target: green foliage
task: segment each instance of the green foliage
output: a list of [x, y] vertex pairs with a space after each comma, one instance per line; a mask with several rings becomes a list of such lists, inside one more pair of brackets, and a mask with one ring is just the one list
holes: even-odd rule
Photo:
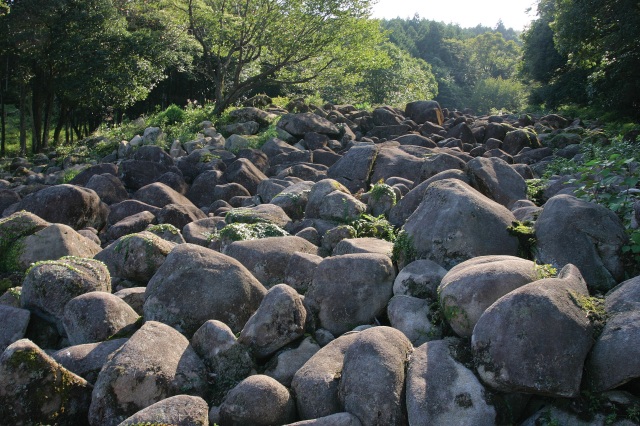
[[573, 301], [585, 314], [594, 327], [594, 338], [597, 338], [601, 333], [606, 323], [608, 316], [605, 307], [605, 301], [604, 297], [594, 297], [577, 293], [577, 292], [570, 291], [570, 295]]
[[366, 237], [382, 239], [387, 241], [394, 242], [396, 239], [396, 233], [394, 228], [383, 215], [376, 217], [366, 214], [361, 214], [359, 218], [348, 224], [355, 229], [357, 238], [362, 238]]
[[73, 180], [81, 171], [80, 169], [74, 169], [66, 169], [62, 177], [62, 182], [63, 184], [67, 184]]
[[413, 240], [404, 230], [400, 230], [397, 235], [394, 244], [392, 254], [392, 260], [397, 263], [408, 264], [417, 259], [417, 252], [413, 244]]
[[519, 244], [518, 249], [518, 256], [523, 258], [532, 260], [534, 257], [533, 252], [536, 242], [535, 235], [532, 222], [521, 222], [515, 221], [507, 229], [510, 235], [517, 236]]
[[384, 196], [389, 197], [392, 201], [392, 205], [396, 205], [396, 194], [391, 186], [381, 182], [372, 185], [370, 192], [370, 196], [374, 201], [378, 201]]
[[485, 114], [489, 113], [493, 110], [499, 110], [513, 112], [521, 111], [524, 107], [526, 102], [526, 92], [523, 84], [514, 79], [508, 79], [488, 77], [479, 81], [473, 89], [472, 93], [468, 106], [472, 108], [477, 114]]
[[228, 242], [258, 239], [270, 237], [277, 237], [290, 235], [285, 230], [271, 223], [257, 222], [259, 223], [231, 223], [227, 225], [216, 234], [211, 236], [210, 240], [218, 239], [222, 241], [228, 241]]
[[557, 269], [549, 264], [541, 264], [535, 263], [534, 266], [536, 276], [538, 280], [550, 278], [555, 278], [557, 275]]
[[[542, 179], [526, 179], [527, 189], [527, 198], [538, 206], [542, 205], [543, 201], [542, 196], [543, 198], [543, 193], [545, 186], [545, 181]], [[560, 156], [555, 158], [561, 158]]]
[[155, 116], [155, 121], [154, 125], [162, 127], [175, 124], [184, 120], [185, 113], [183, 109], [172, 103], [166, 110], [160, 113]]

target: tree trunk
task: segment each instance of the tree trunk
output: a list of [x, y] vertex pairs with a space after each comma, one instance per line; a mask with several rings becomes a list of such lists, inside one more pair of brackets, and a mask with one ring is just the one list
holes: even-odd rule
[[54, 130], [53, 141], [55, 146], [60, 145], [60, 136], [65, 124], [67, 118], [66, 111], [66, 107], [63, 105], [61, 105], [57, 123]]
[[20, 83], [20, 98], [19, 102], [20, 118], [19, 132], [20, 146], [20, 155], [22, 156], [26, 155], [27, 150], [26, 135], [26, 127], [27, 89], [25, 83]]
[[51, 119], [53, 108], [54, 100], [54, 96], [52, 91], [50, 91], [47, 96], [44, 111], [44, 118], [42, 134], [41, 145], [40, 149], [47, 149], [49, 146], [49, 135], [51, 124]]
[[5, 156], [6, 150], [6, 120], [5, 105], [3, 93], [4, 92], [1, 86], [0, 89], [0, 156]]

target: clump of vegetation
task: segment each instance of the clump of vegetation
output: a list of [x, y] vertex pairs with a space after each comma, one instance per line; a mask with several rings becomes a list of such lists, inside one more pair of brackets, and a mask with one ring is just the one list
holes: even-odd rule
[[71, 182], [77, 175], [81, 173], [81, 170], [77, 169], [67, 169], [64, 173], [62, 177], [62, 182], [63, 184], [67, 184]]
[[584, 313], [594, 327], [594, 339], [600, 335], [606, 323], [608, 316], [605, 307], [605, 301], [604, 297], [599, 297], [584, 295], [570, 290], [570, 296], [573, 301]]
[[517, 256], [531, 260], [534, 258], [533, 253], [536, 242], [534, 229], [533, 228], [533, 223], [529, 221], [522, 222], [514, 221], [507, 229], [510, 235], [517, 237], [519, 243]]
[[227, 225], [218, 232], [210, 235], [208, 240], [212, 241], [217, 239], [223, 242], [243, 241], [244, 240], [260, 239], [270, 237], [276, 237], [289, 235], [285, 230], [272, 223], [259, 222], [257, 223], [231, 223]]
[[392, 260], [397, 263], [408, 264], [417, 259], [417, 252], [414, 246], [412, 237], [407, 234], [405, 230], [400, 230], [395, 240], [392, 253]]
[[355, 229], [357, 238], [362, 238], [366, 237], [382, 239], [387, 241], [394, 242], [396, 239], [396, 233], [392, 224], [382, 215], [376, 217], [366, 214], [361, 214], [358, 219], [349, 223], [349, 225]]
[[543, 203], [543, 194], [545, 187], [545, 181], [542, 179], [526, 179], [527, 189], [527, 198], [534, 203], [539, 206]]
[[375, 201], [379, 201], [383, 197], [388, 197], [391, 201], [394, 206], [396, 203], [396, 194], [391, 186], [382, 182], [378, 182], [373, 185], [370, 191], [370, 197]]
[[541, 264], [535, 263], [534, 266], [536, 277], [539, 280], [550, 278], [555, 278], [558, 272], [556, 268], [549, 264]]

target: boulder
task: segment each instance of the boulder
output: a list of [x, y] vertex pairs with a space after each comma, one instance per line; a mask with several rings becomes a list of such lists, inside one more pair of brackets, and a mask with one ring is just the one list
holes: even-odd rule
[[314, 184], [313, 182], [303, 181], [294, 184], [284, 189], [273, 197], [269, 202], [280, 207], [281, 207], [290, 218], [294, 220], [298, 220], [302, 219], [308, 202], [310, 191]]
[[196, 220], [184, 226], [182, 230], [182, 234], [186, 242], [203, 246], [208, 246], [211, 237], [217, 232], [219, 224], [224, 224], [224, 220], [219, 217], [215, 218], [211, 217], [207, 217], [207, 218]]
[[458, 157], [445, 152], [441, 152], [426, 158], [422, 163], [416, 182], [422, 182], [442, 172], [453, 170], [459, 170], [466, 171], [466, 162]]
[[225, 221], [227, 224], [234, 223], [247, 223], [251, 224], [256, 223], [270, 223], [278, 226], [282, 228], [288, 227], [291, 223], [291, 219], [282, 208], [274, 204], [260, 204], [260, 205], [253, 207], [236, 208], [229, 211], [225, 216]]
[[169, 204], [178, 204], [195, 207], [191, 201], [186, 197], [163, 183], [155, 182], [140, 188], [133, 194], [133, 198], [144, 203], [161, 208], [162, 208]]
[[207, 402], [203, 399], [197, 396], [183, 395], [177, 395], [162, 400], [139, 411], [119, 424], [118, 426], [131, 426], [145, 424], [164, 424], [176, 426], [209, 426], [209, 408]]
[[411, 425], [439, 426], [444, 425], [483, 425], [490, 426], [496, 424], [496, 410], [487, 400], [486, 391], [473, 372], [455, 359], [451, 354], [460, 343], [454, 339], [427, 342], [414, 350], [408, 365], [407, 378], [407, 404], [408, 420]]
[[118, 167], [116, 164], [108, 163], [103, 163], [91, 166], [86, 168], [76, 175], [69, 183], [69, 184], [73, 185], [86, 186], [92, 177], [107, 174], [114, 176], [117, 176], [118, 172]]
[[635, 309], [619, 312], [608, 318], [602, 332], [598, 337], [592, 349], [586, 366], [588, 383], [595, 392], [603, 392], [620, 386], [640, 376], [640, 312]]
[[345, 351], [342, 372], [339, 389], [339, 394], [345, 410], [354, 415], [365, 425], [403, 425], [407, 423], [406, 414], [404, 389], [406, 364], [413, 350], [412, 345], [404, 335], [399, 331], [389, 327], [373, 327], [358, 333], [353, 342]]
[[304, 327], [307, 315], [300, 296], [294, 289], [284, 284], [277, 284], [268, 291], [257, 310], [249, 319], [242, 330], [238, 339], [239, 343], [249, 346], [257, 358], [264, 358], [274, 353], [279, 349], [301, 337], [304, 333]]
[[51, 355], [53, 359], [65, 368], [83, 378], [92, 384], [94, 384], [103, 365], [107, 362], [111, 355], [123, 345], [127, 341], [126, 337], [97, 343], [91, 343], [72, 346], [61, 349]]
[[246, 188], [250, 194], [255, 195], [256, 193], [258, 184], [263, 180], [267, 179], [267, 176], [263, 173], [249, 160], [245, 158], [240, 158], [232, 163], [225, 171], [222, 178], [230, 183], [236, 183]]
[[225, 247], [224, 252], [227, 255], [239, 261], [245, 267], [266, 287], [271, 287], [276, 284], [284, 282], [286, 269], [292, 255], [296, 253], [302, 253], [314, 255], [318, 255], [318, 247], [300, 237], [292, 236], [286, 236], [282, 237], [270, 237], [252, 240], [237, 241]]
[[507, 132], [502, 143], [502, 150], [511, 155], [517, 155], [524, 147], [535, 149], [543, 147], [535, 134], [526, 130], [518, 129]]
[[216, 200], [213, 195], [213, 190], [222, 180], [222, 173], [218, 170], [208, 170], [198, 175], [187, 192], [187, 198], [195, 205], [201, 208], [209, 205]]
[[114, 295], [118, 296], [130, 306], [137, 314], [141, 316], [144, 314], [142, 309], [144, 301], [146, 287], [131, 287], [129, 288], [124, 288], [114, 293]]
[[637, 309], [640, 308], [640, 275], [623, 282], [607, 293], [605, 299], [605, 306], [606, 312], [610, 315]]
[[420, 157], [415, 156], [400, 149], [395, 147], [384, 147], [379, 150], [377, 154], [370, 179], [371, 183], [379, 182], [380, 180], [385, 181], [391, 177], [400, 177], [405, 178], [411, 181], [416, 181], [419, 177], [419, 171], [425, 159]]
[[429, 122], [441, 126], [444, 121], [444, 116], [439, 104], [437, 101], [428, 100], [426, 101], [416, 101], [408, 103], [405, 108], [405, 116], [406, 116], [418, 124], [423, 124], [428, 121]]
[[148, 226], [156, 222], [156, 216], [152, 213], [148, 211], [144, 211], [128, 216], [108, 228], [107, 236], [109, 241], [113, 241], [130, 234], [141, 232], [147, 229]]
[[26, 196], [17, 204], [16, 211], [26, 210], [49, 222], [65, 224], [77, 230], [87, 227], [92, 227], [98, 230], [104, 228], [109, 211], [107, 205], [101, 201], [99, 196], [92, 190], [72, 185], [63, 184], [45, 188], [41, 190]]
[[161, 163], [152, 161], [134, 160], [125, 160], [120, 163], [118, 178], [119, 177], [127, 188], [133, 190], [137, 190], [158, 180], [160, 176], [169, 171], [174, 171], [179, 170], [175, 167], [170, 167]]
[[264, 426], [290, 423], [295, 420], [295, 402], [287, 388], [282, 385], [274, 379], [265, 375], [253, 375], [242, 381], [228, 393], [220, 406], [219, 414], [221, 424], [249, 424], [257, 426]]
[[163, 263], [168, 255], [175, 246], [175, 244], [167, 241], [149, 232], [143, 231], [143, 232], [132, 234], [122, 237], [108, 246], [95, 256], [95, 259], [104, 262], [112, 276], [132, 281], [145, 285], [152, 277]]
[[34, 343], [27, 339], [21, 339], [10, 345], [0, 356], [0, 418], [3, 424], [10, 425], [45, 424], [54, 424], [64, 426], [86, 425], [87, 415], [91, 398], [92, 387], [87, 381], [64, 368], [56, 362]]
[[155, 216], [161, 209], [158, 207], [136, 200], [126, 200], [124, 201], [110, 206], [110, 212], [108, 218], [108, 224], [113, 225], [130, 216], [146, 211], [150, 212]]
[[294, 253], [290, 256], [285, 270], [285, 274], [283, 282], [295, 289], [300, 294], [305, 294], [312, 282], [314, 274], [316, 269], [323, 259], [321, 256], [315, 254], [301, 253]]
[[443, 278], [438, 288], [439, 299], [445, 318], [456, 334], [462, 337], [470, 337], [477, 322], [486, 309], [501, 297], [514, 290], [540, 278], [538, 271], [534, 262], [513, 256], [480, 256], [461, 263], [452, 268]]
[[589, 295], [586, 284], [576, 267], [569, 264], [559, 273], [558, 277], [538, 280], [512, 291], [499, 299], [484, 312], [474, 328], [471, 342], [478, 373], [483, 381], [492, 388], [504, 392], [522, 392], [548, 396], [573, 398], [579, 395], [584, 363], [592, 344], [593, 327], [581, 305]]
[[610, 210], [600, 205], [582, 200], [570, 195], [556, 195], [548, 201], [534, 226], [536, 238], [535, 257], [539, 263], [548, 263], [560, 268], [569, 263], [576, 265], [583, 275], [589, 287], [595, 290], [605, 291], [610, 289], [623, 278], [624, 270], [621, 255], [621, 248], [627, 241], [625, 230], [619, 218]]
[[305, 420], [289, 424], [288, 426], [361, 426], [362, 424], [357, 417], [349, 413], [338, 413], [315, 419], [309, 420]]
[[435, 300], [437, 296], [437, 289], [443, 277], [447, 274], [447, 270], [443, 268], [435, 262], [424, 259], [420, 259], [410, 263], [400, 270], [394, 281], [393, 290], [393, 295], [405, 295], [423, 299], [430, 299]]
[[339, 387], [342, 374], [345, 353], [359, 333], [349, 333], [335, 339], [322, 348], [314, 355], [296, 372], [292, 381], [292, 388], [295, 393], [298, 412], [300, 419], [314, 419], [345, 411], [344, 406], [339, 396]]
[[0, 322], [3, 326], [0, 330], [0, 353], [4, 351], [8, 346], [24, 337], [30, 320], [30, 311], [3, 304], [0, 304]]
[[189, 394], [199, 396], [206, 396], [207, 380], [207, 373], [204, 365], [190, 345], [187, 339], [174, 329], [164, 324], [148, 320], [114, 355], [104, 366], [100, 372], [94, 387], [89, 414], [89, 421], [91, 425], [115, 426], [140, 410], [171, 396], [182, 394]]
[[56, 322], [61, 326], [64, 316], [64, 307], [70, 300], [79, 295], [93, 291], [111, 292], [111, 278], [108, 270], [105, 265], [98, 261], [91, 259], [85, 259], [73, 257], [64, 257], [58, 260], [42, 262], [31, 267], [24, 278], [20, 300], [23, 308], [28, 309]]
[[189, 244], [182, 244], [175, 247], [147, 285], [144, 315], [146, 320], [160, 321], [170, 325], [190, 336], [207, 320], [216, 319], [225, 323], [236, 333], [240, 331], [251, 315], [255, 312], [266, 293], [266, 289], [260, 283], [240, 262], [228, 256], [200, 246]]
[[413, 187], [407, 194], [398, 201], [396, 205], [391, 208], [388, 215], [390, 223], [398, 228], [403, 226], [406, 221], [414, 212], [420, 204], [428, 187], [434, 182], [445, 179], [458, 179], [466, 183], [470, 184], [470, 180], [465, 172], [459, 169], [451, 169], [439, 173]]
[[363, 145], [361, 146], [354, 146], [335, 163], [328, 170], [327, 175], [329, 178], [334, 179], [342, 184], [352, 193], [354, 193], [361, 189], [367, 190], [370, 179], [371, 172], [378, 153], [378, 148], [374, 145]]
[[392, 296], [392, 289], [395, 273], [390, 257], [379, 254], [350, 254], [327, 258], [320, 263], [315, 272], [313, 281], [305, 296], [305, 304], [317, 321], [318, 326], [326, 329], [335, 335], [339, 335], [351, 330], [356, 326], [373, 322], [375, 318], [383, 313], [389, 300]]
[[393, 248], [393, 243], [381, 239], [364, 237], [362, 238], [347, 238], [340, 241], [335, 247], [332, 254], [335, 256], [339, 255], [361, 253], [376, 253], [391, 256]]
[[496, 157], [490, 158], [478, 157], [467, 163], [467, 170], [470, 177], [471, 185], [481, 193], [495, 201], [509, 208], [517, 201], [527, 198], [527, 186], [525, 181], [520, 174], [516, 171], [505, 161]]
[[390, 300], [387, 307], [387, 314], [391, 326], [396, 329], [400, 330], [411, 342], [416, 347], [428, 341], [438, 339], [441, 337], [442, 330], [435, 323], [435, 319], [429, 301], [422, 299], [404, 295], [395, 295]]
[[303, 137], [307, 133], [312, 132], [329, 135], [330, 136], [338, 136], [340, 132], [336, 125], [324, 118], [313, 113], [301, 113], [299, 114], [287, 114], [283, 115], [277, 124], [277, 128], [281, 129], [294, 136]]
[[109, 205], [121, 202], [127, 199], [129, 195], [121, 181], [114, 174], [102, 174], [92, 176], [85, 186], [88, 189], [94, 190], [103, 202]]
[[181, 229], [188, 224], [194, 221], [207, 218], [206, 214], [198, 208], [191, 204], [187, 205], [177, 204], [166, 204], [157, 215], [156, 217], [159, 224], [168, 224], [172, 225], [178, 229]]
[[243, 380], [256, 372], [256, 365], [248, 347], [238, 343], [232, 330], [225, 324], [216, 320], [208, 320], [198, 329], [191, 340], [193, 347], [204, 362], [212, 378], [210, 385], [213, 404], [219, 404], [228, 392]]
[[119, 297], [107, 292], [94, 291], [77, 296], [70, 300], [64, 307], [63, 325], [70, 343], [75, 345], [105, 341], [126, 330], [133, 331], [133, 327], [140, 316], [125, 302]]
[[269, 362], [265, 374], [275, 379], [286, 387], [291, 387], [291, 383], [296, 372], [314, 355], [320, 350], [319, 344], [315, 342], [312, 337], [306, 337], [296, 348], [285, 348], [274, 355]]
[[503, 206], [489, 199], [458, 179], [446, 179], [432, 183], [428, 188], [420, 205], [405, 223], [404, 229], [418, 257], [432, 260], [444, 267], [449, 269], [457, 264], [474, 257], [493, 254], [516, 255], [518, 247], [517, 238], [509, 234], [507, 229], [515, 219], [512, 213]]
[[66, 256], [70, 256], [86, 258], [91, 258], [102, 250], [99, 245], [78, 233], [72, 228], [63, 224], [50, 224], [49, 226], [30, 235], [22, 239], [15, 241], [5, 260], [7, 263], [8, 269], [13, 270], [25, 271], [33, 264], [41, 261], [56, 260]]

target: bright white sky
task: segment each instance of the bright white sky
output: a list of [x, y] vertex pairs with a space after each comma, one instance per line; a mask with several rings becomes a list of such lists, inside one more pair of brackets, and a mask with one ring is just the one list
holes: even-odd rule
[[[412, 18], [416, 12], [422, 18], [432, 20], [458, 24], [463, 27], [474, 27], [479, 24], [490, 27], [495, 27], [500, 18], [507, 28], [511, 27], [518, 31], [523, 30], [526, 25], [535, 18], [537, 0], [408, 0], [377, 0], [373, 7], [372, 14], [374, 18], [386, 19], [401, 18]], [[529, 14], [525, 11], [531, 7]]]

